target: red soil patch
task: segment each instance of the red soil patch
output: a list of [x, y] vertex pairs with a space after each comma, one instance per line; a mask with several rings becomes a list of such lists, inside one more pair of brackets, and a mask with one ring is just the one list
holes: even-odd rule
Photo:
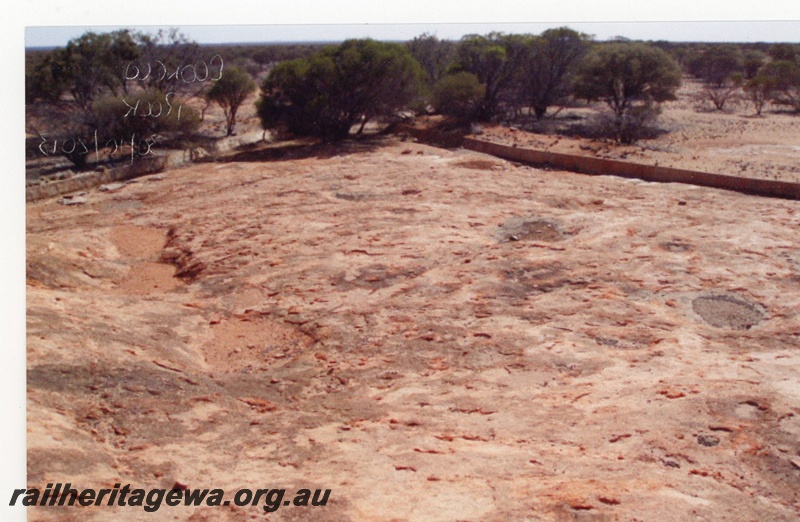
[[216, 370], [225, 373], [247, 373], [267, 368], [269, 363], [292, 356], [314, 343], [309, 336], [288, 325], [260, 317], [232, 317], [212, 325], [213, 339], [203, 347], [206, 362]]

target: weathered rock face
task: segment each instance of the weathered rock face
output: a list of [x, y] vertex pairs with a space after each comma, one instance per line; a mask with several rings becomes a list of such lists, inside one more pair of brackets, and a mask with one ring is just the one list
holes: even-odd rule
[[[800, 204], [695, 187], [537, 170], [470, 153], [393, 142], [286, 161], [203, 164], [169, 172], [165, 179], [134, 183], [114, 192], [92, 191], [84, 205], [65, 207], [52, 200], [28, 205], [28, 480], [31, 487], [61, 481], [88, 487], [111, 487], [119, 481], [137, 487], [171, 487], [176, 481], [194, 488], [331, 488], [326, 508], [283, 507], [270, 516], [277, 519], [364, 520], [589, 520], [792, 519], [800, 516], [800, 244]], [[36, 520], [151, 520], [140, 509], [121, 508], [35, 509]], [[242, 520], [263, 516], [261, 507], [161, 508], [161, 515], [194, 520]]]

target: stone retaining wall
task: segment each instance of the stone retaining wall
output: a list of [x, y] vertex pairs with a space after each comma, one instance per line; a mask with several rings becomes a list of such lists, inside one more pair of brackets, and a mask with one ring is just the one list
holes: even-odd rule
[[121, 167], [81, 174], [62, 180], [26, 187], [26, 201], [28, 202], [77, 191], [84, 190], [107, 183], [122, 181], [144, 175], [164, 171], [167, 165], [167, 156], [163, 155], [135, 159], [133, 164]]
[[465, 137], [462, 147], [478, 152], [485, 153], [506, 159], [536, 165], [545, 165], [570, 171], [596, 175], [611, 175], [657, 182], [675, 182], [729, 190], [756, 195], [800, 200], [800, 183], [739, 177], [673, 168], [640, 164], [614, 160], [520, 148]]
[[73, 192], [86, 190], [103, 184], [131, 179], [139, 176], [161, 172], [167, 169], [182, 166], [192, 162], [200, 157], [209, 156], [215, 157], [238, 147], [260, 141], [265, 137], [265, 133], [258, 131], [224, 138], [217, 140], [206, 149], [200, 147], [184, 150], [166, 150], [155, 155], [142, 158], [136, 158], [132, 164], [115, 168], [76, 175], [65, 179], [32, 186], [26, 188], [26, 201], [29, 202]]

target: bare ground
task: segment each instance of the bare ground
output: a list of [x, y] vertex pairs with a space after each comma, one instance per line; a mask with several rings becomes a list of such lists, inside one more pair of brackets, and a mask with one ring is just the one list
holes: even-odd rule
[[[158, 520], [649, 520], [794, 520], [800, 517], [800, 249], [800, 202], [760, 198], [712, 189], [538, 170], [471, 153], [389, 141], [320, 151], [303, 159], [196, 164], [110, 192], [91, 191], [86, 205], [64, 207], [51, 200], [27, 205], [28, 486], [60, 481], [94, 488], [129, 482], [134, 487], [246, 488], [331, 488], [331, 499], [325, 508], [286, 507], [268, 515], [259, 507], [160, 508]], [[30, 520], [153, 520], [139, 508], [33, 508]]]
[[478, 138], [555, 152], [625, 160], [633, 162], [744, 177], [800, 182], [800, 114], [790, 112], [780, 107], [768, 106], [761, 116], [756, 116], [754, 110], [741, 93], [727, 104], [724, 111], [713, 110], [708, 101], [703, 98], [701, 84], [685, 77], [676, 100], [662, 104], [662, 113], [655, 124], [661, 131], [654, 137], [640, 140], [636, 145], [618, 145], [609, 140], [567, 137], [545, 132], [556, 128], [568, 132], [571, 126], [590, 127], [593, 116], [606, 108], [599, 102], [593, 108], [576, 108], [559, 111], [551, 110], [551, 117], [532, 125], [540, 132], [529, 132], [504, 126], [487, 126]]

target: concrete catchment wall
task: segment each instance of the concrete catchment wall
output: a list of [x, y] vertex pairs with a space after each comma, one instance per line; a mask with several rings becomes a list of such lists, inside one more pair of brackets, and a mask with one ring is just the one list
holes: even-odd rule
[[658, 182], [676, 182], [723, 189], [756, 195], [800, 200], [800, 183], [739, 177], [673, 168], [648, 165], [620, 161], [513, 147], [466, 137], [462, 147], [514, 161], [536, 165], [545, 165], [570, 171], [596, 175], [612, 175]]

